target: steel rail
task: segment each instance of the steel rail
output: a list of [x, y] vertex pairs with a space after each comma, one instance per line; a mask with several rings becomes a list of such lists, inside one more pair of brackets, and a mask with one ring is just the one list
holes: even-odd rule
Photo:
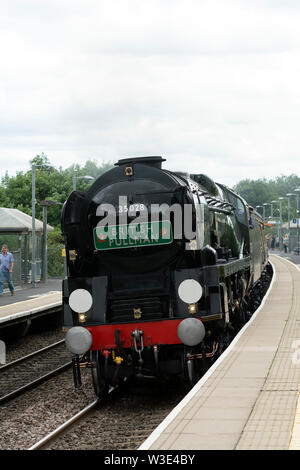
[[[60, 373], [66, 370], [72, 366], [72, 361], [69, 361], [58, 367], [34, 380], [29, 382], [26, 384], [7, 394], [0, 397], [0, 405], [14, 398], [44, 382], [55, 376]], [[27, 355], [20, 358], [5, 365], [0, 368], [0, 373], [20, 364], [25, 361], [39, 355], [40, 354], [55, 348], [55, 347], [59, 346], [65, 342], [65, 340], [61, 340], [59, 341]]]
[[[47, 443], [56, 437], [69, 427], [79, 419], [86, 414], [100, 403], [102, 399], [98, 398], [91, 403], [64, 423], [56, 428], [56, 429], [47, 435], [27, 450], [36, 450], [40, 449]], [[108, 394], [109, 394], [115, 391], [118, 387], [109, 386]]]
[[72, 362], [68, 362], [46, 374], [31, 382], [30, 382], [23, 386], [1, 397], [0, 398], [0, 405], [10, 400], [42, 383], [69, 368], [72, 366]]
[[57, 342], [47, 346], [34, 352], [22, 357], [0, 367], [0, 372], [8, 369], [23, 362], [24, 361], [37, 355], [48, 350], [50, 350], [61, 344], [62, 344], [66, 341], [64, 339]]
[[98, 399], [91, 403], [64, 423], [58, 427], [35, 444], [28, 449], [29, 450], [36, 450], [40, 449], [47, 443], [56, 437], [75, 422], [83, 416], [85, 415], [99, 403], [99, 399]]

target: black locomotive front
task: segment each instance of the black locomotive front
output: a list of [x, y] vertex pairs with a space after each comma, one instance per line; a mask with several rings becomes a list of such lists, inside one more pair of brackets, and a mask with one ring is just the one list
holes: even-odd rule
[[[161, 168], [162, 157], [145, 157], [120, 160], [113, 169], [98, 178], [86, 194], [75, 190], [67, 200], [62, 213], [62, 230], [65, 237], [68, 271], [68, 278], [63, 281], [64, 323], [68, 330], [66, 341], [73, 354], [75, 378], [78, 383], [78, 362], [92, 368], [96, 394], [101, 395], [112, 385], [126, 377], [134, 375], [164, 377], [176, 375], [188, 376], [192, 382], [208, 359], [219, 353], [224, 331], [230, 320], [228, 296], [232, 293], [226, 278], [240, 272], [234, 294], [249, 284], [251, 267], [249, 257], [248, 216], [245, 209], [245, 221], [237, 227], [233, 204], [224, 198], [224, 194], [210, 181], [202, 177], [202, 185], [186, 175], [172, 173]], [[218, 246], [213, 229], [216, 213], [220, 216], [219, 225], [224, 224], [225, 246]]]

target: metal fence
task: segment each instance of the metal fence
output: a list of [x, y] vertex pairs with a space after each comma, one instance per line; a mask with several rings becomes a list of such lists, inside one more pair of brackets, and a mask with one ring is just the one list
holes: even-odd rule
[[298, 239], [298, 236], [291, 236], [290, 239], [290, 248], [292, 251], [295, 247], [295, 246], [299, 244], [300, 236]]
[[[14, 259], [14, 266], [12, 276], [12, 280], [15, 286], [20, 286], [26, 282], [31, 282], [31, 261], [27, 259], [27, 264], [23, 256], [21, 260], [21, 255], [25, 255], [19, 250], [10, 251], [13, 255]], [[41, 266], [42, 264], [41, 259], [36, 259], [36, 279], [39, 280], [41, 279]], [[28, 270], [27, 276], [25, 272], [26, 270], [26, 265]]]
[[[12, 280], [15, 286], [20, 286], [26, 282], [29, 283], [31, 282], [31, 260], [27, 260], [27, 264], [24, 258], [24, 253], [19, 250], [10, 251], [12, 252], [14, 259], [14, 267], [12, 275]], [[48, 277], [57, 277], [59, 278], [64, 277], [64, 259], [62, 256], [62, 246], [48, 248]], [[41, 258], [36, 258], [36, 281], [40, 281], [42, 278], [42, 262]]]
[[[12, 276], [12, 280], [15, 286], [20, 286], [31, 282], [31, 275], [32, 271], [31, 266], [32, 253], [31, 248], [31, 242], [27, 246], [27, 234], [22, 239], [14, 234], [0, 234], [0, 253], [1, 251], [1, 244], [8, 244], [9, 250], [14, 255], [14, 266]], [[62, 251], [63, 245], [51, 246], [48, 245], [47, 255], [48, 277], [59, 278], [63, 278], [65, 274], [65, 268], [64, 264], [65, 258], [62, 257]], [[37, 236], [36, 245], [36, 276], [35, 274], [36, 281], [42, 281], [42, 240], [40, 236]], [[30, 237], [28, 241], [30, 242]]]
[[18, 251], [12, 251], [11, 253], [13, 254], [14, 260], [14, 266], [12, 276], [12, 280], [14, 284], [15, 285], [20, 286], [22, 283], [22, 266], [21, 257], [21, 253], [18, 249]]
[[64, 269], [64, 259], [62, 256], [62, 251], [63, 245], [59, 246], [54, 246], [48, 247], [48, 258], [47, 256], [48, 262], [48, 277], [54, 277], [63, 278], [65, 270]]

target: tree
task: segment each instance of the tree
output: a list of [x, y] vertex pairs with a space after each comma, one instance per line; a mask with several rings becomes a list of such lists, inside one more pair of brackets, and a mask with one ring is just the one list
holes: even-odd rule
[[[73, 177], [90, 175], [96, 178], [113, 167], [111, 162], [99, 164], [95, 161], [89, 160], [82, 166], [76, 163], [65, 169], [52, 167], [50, 159], [43, 151], [40, 155], [36, 155], [29, 163], [30, 169], [24, 172], [19, 172], [14, 176], [10, 177], [7, 172], [0, 182], [0, 206], [10, 208], [16, 208], [30, 215], [32, 214], [32, 165], [36, 164], [36, 198], [37, 202], [36, 207], [36, 218], [42, 220], [43, 216], [40, 201], [50, 199], [60, 203], [61, 205], [49, 206], [47, 212], [48, 223], [54, 227], [54, 231], [48, 233], [48, 271], [50, 277], [60, 276], [64, 276], [64, 262], [62, 257], [63, 239], [61, 233], [60, 223], [62, 205], [65, 201], [73, 189]], [[83, 179], [78, 179], [78, 189], [82, 190], [86, 190], [91, 183]], [[11, 237], [10, 246], [14, 249], [18, 249], [16, 237]], [[5, 239], [7, 243], [7, 234]]]
[[31, 167], [33, 164], [38, 165], [51, 165], [50, 161], [47, 155], [42, 152], [41, 155], [37, 155], [31, 160], [29, 161]]
[[239, 182], [233, 189], [244, 198], [251, 206], [255, 207], [256, 205], [260, 205], [264, 202], [268, 202], [272, 200], [276, 195], [272, 189], [266, 179], [262, 179], [254, 180], [246, 179]]
[[[278, 200], [280, 196], [286, 198], [288, 193], [293, 193], [294, 189], [300, 187], [300, 179], [297, 175], [293, 174], [292, 175], [286, 176], [282, 175], [272, 180], [261, 179], [255, 180], [246, 179], [241, 181], [235, 185], [234, 190], [239, 194], [251, 205], [255, 208], [257, 205], [261, 205], [264, 203], [270, 203], [274, 200]], [[296, 217], [296, 197], [290, 197], [290, 217]], [[282, 215], [284, 220], [287, 220], [288, 216], [287, 199], [282, 200]], [[273, 215], [279, 216], [279, 204], [274, 204], [273, 209]]]
[[[48, 223], [53, 226], [60, 228], [60, 219], [61, 207], [73, 189], [73, 177], [89, 175], [96, 178], [108, 170], [112, 167], [112, 163], [106, 162], [99, 165], [94, 161], [88, 160], [83, 167], [76, 163], [65, 169], [61, 168], [57, 169], [51, 166], [51, 161], [43, 151], [40, 155], [36, 155], [30, 162], [30, 168], [33, 164], [37, 165], [36, 170], [36, 218], [42, 220], [42, 208], [38, 202], [46, 199], [50, 199], [60, 203], [60, 206], [53, 206], [48, 209]], [[14, 176], [10, 177], [7, 172], [2, 178], [0, 185], [0, 205], [3, 207], [16, 208], [30, 215], [32, 212], [32, 173], [31, 169], [25, 172], [19, 172]], [[85, 190], [91, 182], [80, 179], [78, 182], [78, 189]]]

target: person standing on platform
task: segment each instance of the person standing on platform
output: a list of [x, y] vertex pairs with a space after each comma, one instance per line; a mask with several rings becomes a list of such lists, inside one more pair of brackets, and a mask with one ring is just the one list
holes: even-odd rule
[[13, 294], [14, 296], [14, 286], [11, 279], [11, 275], [13, 271], [14, 263], [14, 258], [12, 254], [8, 250], [7, 244], [2, 246], [2, 251], [0, 255], [0, 295], [2, 295], [4, 282], [5, 280], [8, 284], [8, 286], [12, 296]]
[[275, 246], [275, 237], [276, 236], [272, 235], [271, 242], [271, 248], [274, 252]]

